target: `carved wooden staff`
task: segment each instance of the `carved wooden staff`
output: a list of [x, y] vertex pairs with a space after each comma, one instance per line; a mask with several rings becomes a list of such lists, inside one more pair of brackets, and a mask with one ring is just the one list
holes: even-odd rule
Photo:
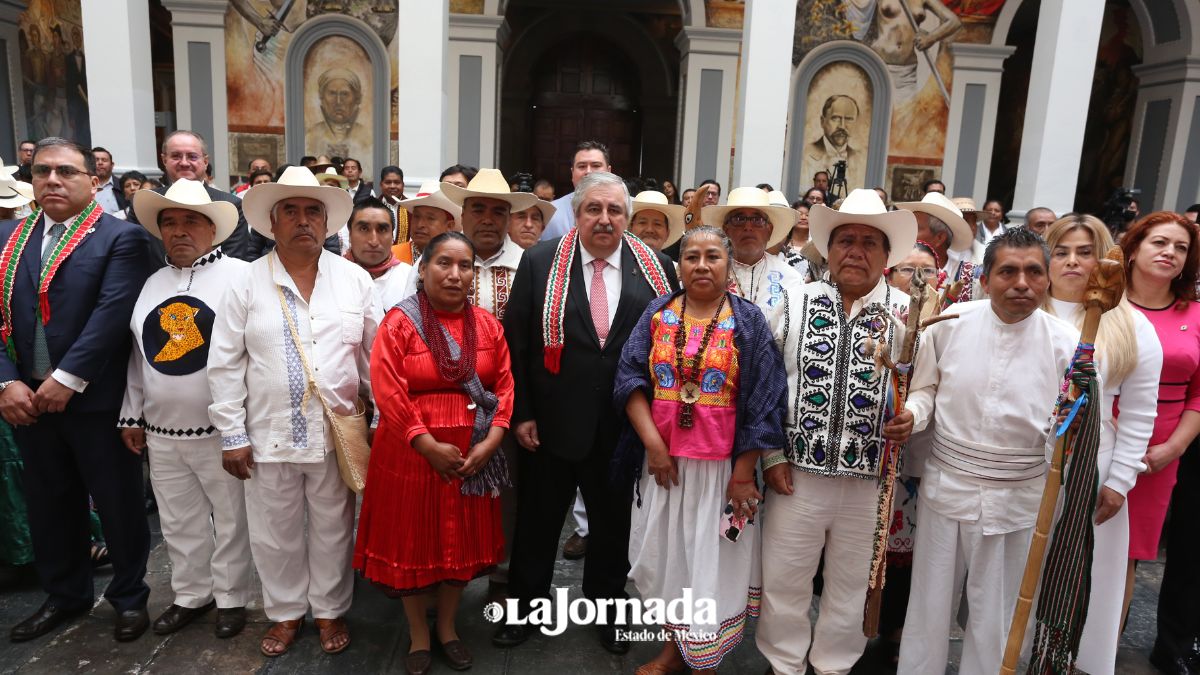
[[[1062, 481], [1064, 458], [1075, 435], [1069, 431], [1060, 436], [1056, 442], [1051, 467], [1048, 473], [1021, 585], [1009, 632], [1000, 675], [1014, 675], [1022, 647], [1035, 592], [1039, 583], [1049, 535]], [[1081, 346], [1094, 344], [1102, 313], [1117, 307], [1124, 290], [1123, 256], [1119, 247], [1113, 247], [1090, 274], [1084, 299], [1085, 315], [1080, 341]], [[1072, 385], [1069, 396], [1064, 399], [1059, 412], [1068, 408], [1081, 393]], [[1097, 401], [1089, 401], [1084, 405], [1095, 405]]]
[[[885, 583], [887, 546], [893, 505], [894, 488], [902, 446], [885, 440], [885, 456], [883, 461], [872, 562], [864, 610], [863, 631], [867, 637], [877, 636], [880, 619], [882, 592]], [[929, 286], [919, 272], [913, 274], [910, 292], [910, 305], [906, 325], [906, 333], [899, 357], [899, 367], [888, 360], [886, 344], [877, 344], [876, 361], [895, 373], [895, 412], [902, 410], [908, 391], [908, 385], [918, 334], [922, 328], [942, 320], [956, 318], [956, 315], [937, 315], [942, 306], [943, 296]]]
[[[695, 189], [691, 203], [685, 211], [684, 222], [685, 231], [698, 227], [704, 224], [701, 217], [701, 211], [704, 205], [705, 198], [709, 191], [715, 188], [710, 182]], [[720, 228], [722, 224], [715, 224], [714, 226]]]

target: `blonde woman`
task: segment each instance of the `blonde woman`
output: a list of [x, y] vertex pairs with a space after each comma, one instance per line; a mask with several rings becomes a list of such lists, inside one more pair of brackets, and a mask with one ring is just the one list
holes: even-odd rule
[[[1078, 668], [1093, 675], [1113, 674], [1123, 609], [1122, 596], [1114, 589], [1129, 588], [1133, 578], [1128, 560], [1129, 516], [1124, 499], [1138, 477], [1154, 426], [1163, 353], [1154, 326], [1124, 298], [1114, 310], [1103, 314], [1096, 340], [1096, 355], [1101, 374], [1104, 396], [1102, 403], [1103, 416], [1098, 462], [1100, 485], [1095, 520], [1095, 541], [1088, 615], [1079, 649]], [[1053, 222], [1045, 233], [1050, 252], [1050, 286], [1045, 309], [1081, 327], [1084, 315], [1083, 298], [1090, 273], [1114, 243], [1106, 226], [1094, 216], [1073, 214]], [[1114, 413], [1114, 401], [1119, 395], [1119, 413]]]

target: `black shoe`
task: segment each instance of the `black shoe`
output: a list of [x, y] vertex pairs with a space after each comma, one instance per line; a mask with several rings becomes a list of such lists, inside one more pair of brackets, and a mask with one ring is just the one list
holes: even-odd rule
[[629, 640], [619, 639], [617, 634], [618, 630], [625, 630], [624, 626], [615, 626], [599, 625], [598, 628], [600, 643], [605, 650], [616, 655], [623, 655], [629, 652], [630, 646]]
[[231, 608], [217, 608], [217, 615], [215, 633], [218, 638], [226, 639], [236, 636], [243, 630], [247, 622], [246, 617], [246, 612], [244, 607], [235, 607]]
[[492, 641], [493, 645], [502, 648], [508, 648], [517, 646], [528, 640], [533, 634], [537, 627], [526, 624], [524, 625], [506, 625], [502, 626], [493, 634]]
[[190, 623], [200, 616], [215, 608], [215, 601], [211, 601], [205, 605], [197, 608], [187, 608], [174, 604], [170, 605], [153, 623], [153, 633], [160, 635], [167, 635], [177, 631]]
[[118, 613], [115, 623], [114, 637], [117, 642], [129, 642], [137, 639], [146, 631], [150, 624], [148, 612], [144, 606], [143, 607], [127, 610]]
[[1171, 653], [1173, 650], [1168, 649], [1162, 642], [1156, 641], [1149, 657], [1150, 664], [1166, 675], [1196, 675], [1200, 672], [1193, 668], [1186, 657]]
[[69, 620], [87, 613], [91, 609], [87, 604], [74, 608], [64, 608], [55, 604], [48, 598], [39, 609], [32, 615], [12, 628], [10, 632], [10, 641], [15, 642], [23, 642], [43, 636]]

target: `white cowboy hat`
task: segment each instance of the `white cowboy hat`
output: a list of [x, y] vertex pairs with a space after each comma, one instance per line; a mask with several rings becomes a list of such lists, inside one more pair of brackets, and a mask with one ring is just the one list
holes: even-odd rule
[[962, 210], [951, 200], [941, 193], [928, 192], [920, 202], [901, 202], [896, 204], [897, 208], [906, 209], [910, 211], [926, 213], [941, 220], [951, 229], [952, 239], [949, 246], [950, 250], [959, 251], [970, 249], [974, 238], [970, 227], [963, 217]]
[[[536, 207], [541, 213], [544, 224], [548, 224], [551, 219], [558, 209], [550, 203], [537, 197], [536, 203], [526, 209]], [[517, 213], [518, 209], [513, 209], [511, 213]]]
[[322, 185], [327, 185], [332, 181], [337, 188], [348, 189], [348, 179], [344, 176], [338, 173], [336, 168], [330, 166], [323, 171], [314, 173], [318, 181]]
[[789, 208], [792, 207], [786, 196], [779, 190], [771, 190], [768, 194], [768, 202], [772, 205], [777, 206], [781, 206]]
[[512, 211], [522, 211], [536, 204], [538, 198], [531, 193], [511, 192], [509, 183], [498, 169], [486, 168], [479, 170], [476, 176], [469, 182], [467, 187], [463, 188], [449, 183], [441, 183], [441, 190], [449, 200], [461, 207], [466, 199], [476, 197], [496, 199], [508, 202]]
[[275, 237], [271, 230], [270, 212], [276, 203], [286, 198], [301, 197], [321, 201], [325, 206], [329, 232], [337, 232], [347, 221], [353, 208], [353, 202], [346, 190], [336, 187], [319, 185], [316, 177], [308, 168], [300, 166], [289, 166], [281, 175], [278, 182], [260, 184], [247, 190], [243, 202], [243, 214], [253, 229], [273, 241]]
[[830, 235], [838, 227], [845, 224], [860, 224], [878, 229], [887, 236], [890, 248], [886, 267], [896, 266], [910, 254], [915, 244], [917, 228], [915, 215], [910, 211], [904, 210], [888, 211], [881, 198], [873, 189], [859, 188], [852, 191], [842, 202], [840, 210], [834, 210], [822, 204], [813, 205], [809, 213], [810, 238], [822, 256], [828, 260]]
[[639, 192], [633, 200], [630, 218], [630, 223], [639, 211], [650, 210], [661, 212], [666, 218], [668, 227], [667, 237], [663, 244], [663, 248], [672, 245], [681, 238], [685, 229], [683, 220], [687, 209], [681, 205], [672, 205], [662, 192], [650, 190]]
[[440, 209], [449, 213], [454, 221], [460, 221], [462, 207], [450, 201], [441, 190], [442, 183], [435, 181], [428, 181], [421, 185], [416, 197], [399, 201], [399, 205], [410, 211], [416, 206], [426, 206]]
[[18, 208], [26, 205], [35, 200], [31, 184], [19, 180], [14, 176], [20, 167], [13, 165], [5, 167], [0, 159], [0, 208]]
[[756, 187], [737, 187], [730, 192], [725, 205], [704, 206], [701, 210], [702, 223], [721, 229], [728, 214], [737, 209], [754, 209], [763, 212], [772, 224], [773, 230], [768, 243], [775, 243], [790, 235], [798, 216], [797, 212], [789, 207], [772, 205], [768, 193]]
[[158, 215], [165, 209], [179, 208], [195, 211], [204, 215], [212, 221], [216, 229], [213, 245], [220, 244], [234, 232], [239, 218], [236, 206], [232, 202], [212, 201], [202, 182], [181, 178], [170, 185], [165, 194], [160, 194], [151, 190], [140, 190], [133, 196], [133, 207], [139, 223], [156, 238], [163, 239], [158, 224]]
[[955, 197], [950, 200], [960, 211], [964, 217], [969, 213], [973, 213], [978, 217], [987, 213], [977, 208], [973, 199], [969, 197]]

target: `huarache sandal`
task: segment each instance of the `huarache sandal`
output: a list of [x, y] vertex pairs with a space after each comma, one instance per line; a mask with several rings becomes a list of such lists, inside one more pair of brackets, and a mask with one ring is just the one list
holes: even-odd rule
[[[347, 626], [344, 619], [339, 617], [334, 619], [315, 619], [315, 624], [319, 631], [319, 636], [322, 648], [325, 653], [331, 655], [341, 653], [350, 645], [350, 638]], [[344, 638], [344, 642], [337, 646], [338, 638]]]
[[[303, 624], [304, 618], [293, 620], [275, 622], [263, 637], [260, 646], [260, 650], [263, 655], [273, 658], [280, 656], [288, 651], [296, 639], [297, 635]], [[271, 647], [278, 650], [273, 652]]]
[[91, 544], [91, 551], [90, 555], [91, 561], [93, 567], [101, 567], [110, 564], [111, 560], [109, 550], [103, 542], [100, 542]]

